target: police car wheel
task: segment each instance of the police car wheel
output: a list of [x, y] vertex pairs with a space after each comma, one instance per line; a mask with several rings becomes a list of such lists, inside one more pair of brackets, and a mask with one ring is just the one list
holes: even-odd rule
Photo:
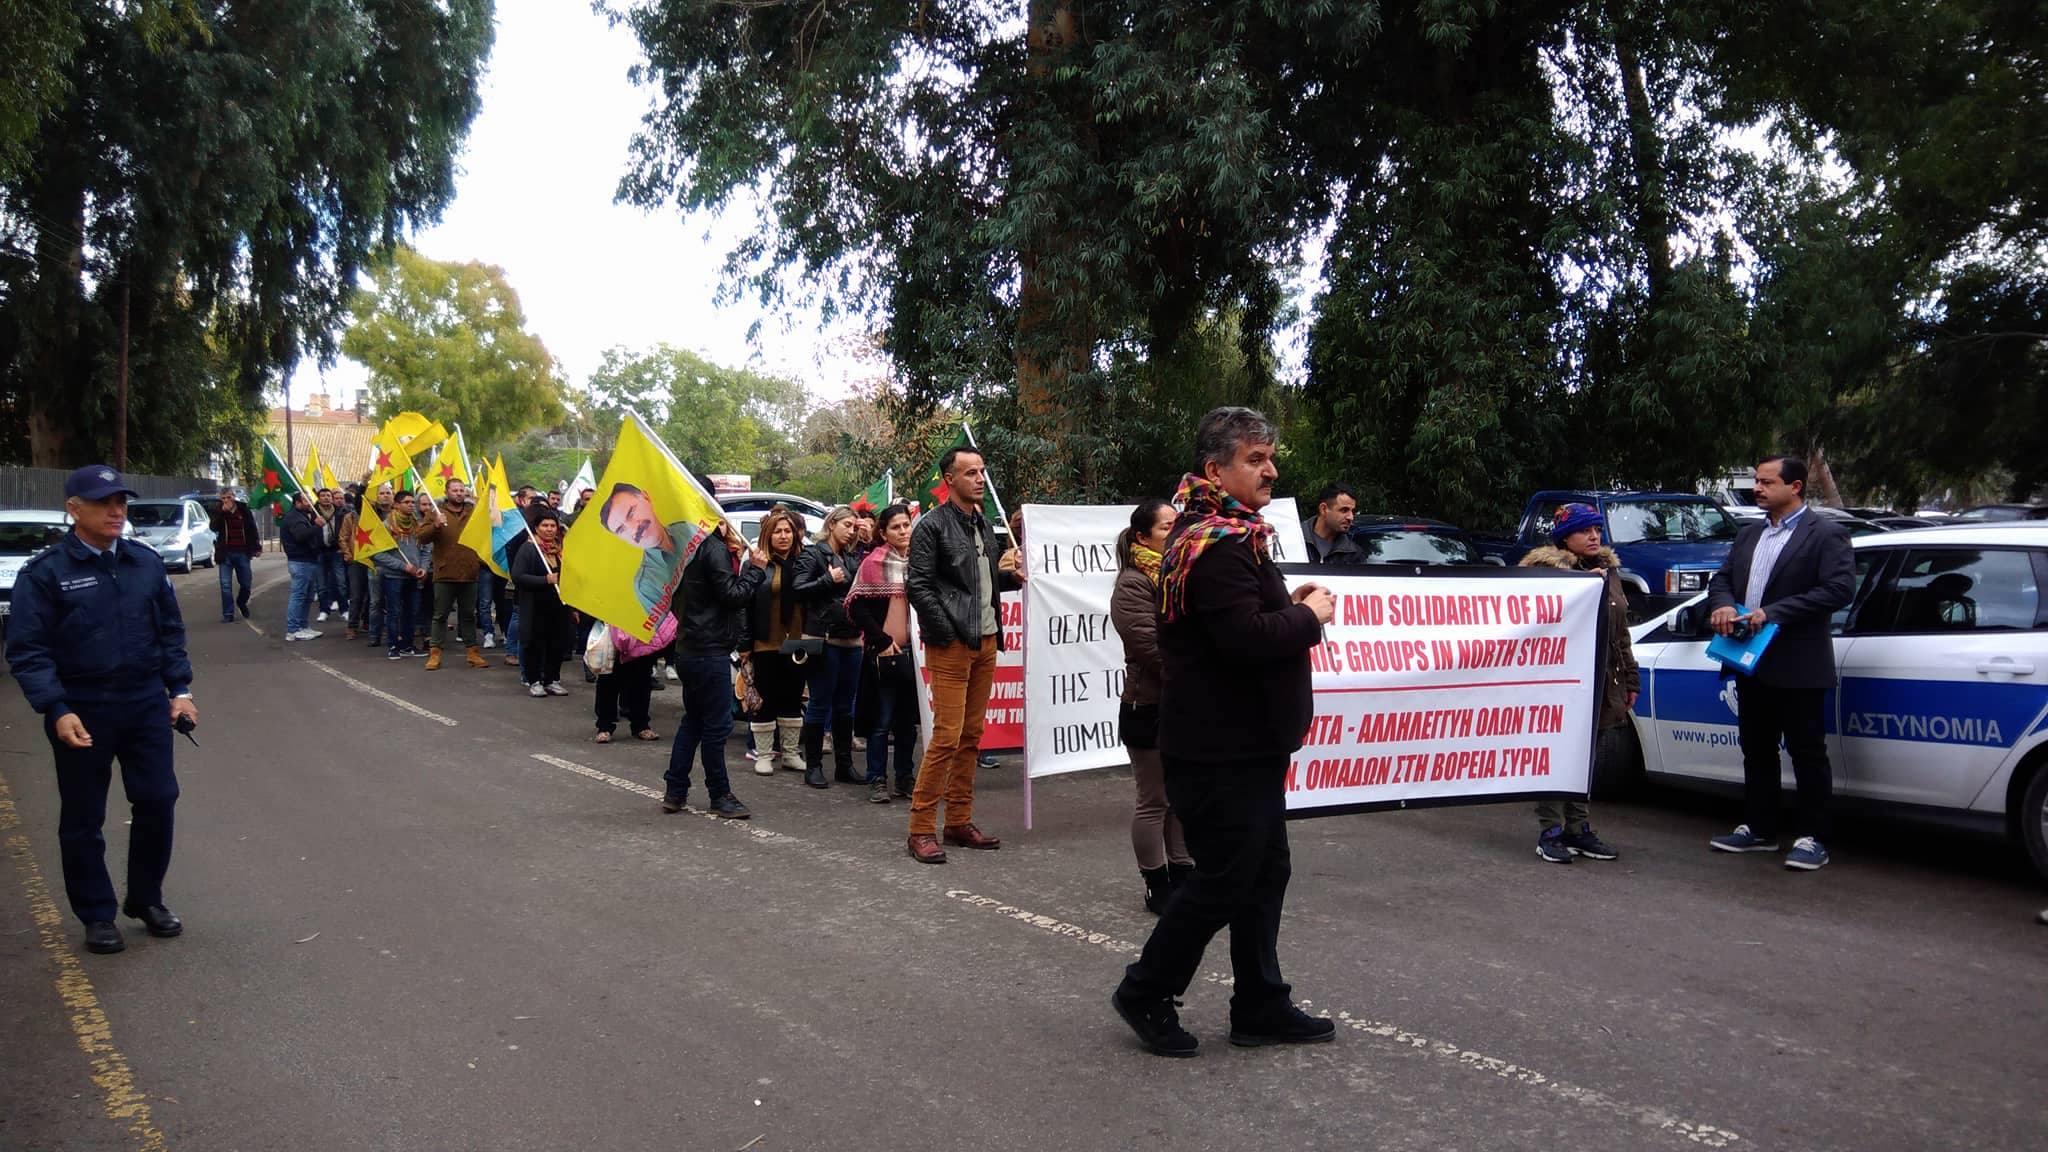
[[2017, 815], [2019, 837], [2036, 872], [2048, 879], [2048, 755], [2037, 753], [2031, 760], [2032, 775], [2022, 794], [2022, 799]]
[[1628, 624], [1632, 627], [1648, 619], [1650, 615], [1647, 596], [1632, 585], [1624, 583], [1624, 593], [1627, 607], [1626, 618]]

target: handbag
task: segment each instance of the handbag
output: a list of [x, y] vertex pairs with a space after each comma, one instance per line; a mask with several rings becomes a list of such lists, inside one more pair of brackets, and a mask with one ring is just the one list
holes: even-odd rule
[[823, 638], [805, 637], [784, 639], [779, 649], [780, 653], [790, 658], [792, 663], [802, 665], [810, 659], [823, 655], [826, 643]]

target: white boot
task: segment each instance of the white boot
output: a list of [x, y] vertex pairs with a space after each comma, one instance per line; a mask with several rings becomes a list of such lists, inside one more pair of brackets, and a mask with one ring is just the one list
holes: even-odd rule
[[772, 776], [775, 772], [775, 759], [774, 744], [777, 728], [775, 722], [753, 722], [749, 724], [754, 741], [755, 751], [754, 770], [757, 775]]
[[782, 752], [782, 766], [787, 769], [800, 772], [805, 770], [801, 746], [801, 736], [803, 725], [801, 718], [783, 718], [776, 721]]

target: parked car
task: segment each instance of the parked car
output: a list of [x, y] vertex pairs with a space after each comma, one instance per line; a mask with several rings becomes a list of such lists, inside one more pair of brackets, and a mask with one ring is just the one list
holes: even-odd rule
[[198, 501], [187, 499], [141, 499], [129, 501], [128, 520], [137, 538], [151, 545], [162, 557], [167, 567], [189, 573], [196, 567], [214, 565], [216, 556], [216, 537], [210, 526], [208, 514]]
[[1620, 575], [1628, 598], [1631, 623], [1666, 611], [1702, 590], [1727, 553], [1741, 525], [1715, 498], [1690, 493], [1549, 490], [1537, 493], [1529, 499], [1513, 541], [1481, 545], [1512, 566], [1531, 548], [1548, 543], [1556, 509], [1567, 503], [1593, 504], [1603, 515], [1602, 534], [1621, 561]]
[[1504, 564], [1502, 557], [1488, 554], [1471, 536], [1455, 525], [1423, 518], [1371, 515], [1356, 518], [1351, 535], [1365, 552], [1368, 563], [1414, 565], [1457, 565]]
[[784, 505], [801, 515], [812, 538], [822, 531], [825, 517], [829, 511], [827, 507], [809, 499], [783, 493], [750, 491], [717, 495], [717, 500], [730, 518], [751, 543], [757, 537], [761, 520], [778, 505]]
[[1939, 526], [1947, 520], [1916, 516], [1885, 515], [1880, 517], [1869, 518], [1869, 522], [1890, 530]]
[[2006, 504], [1990, 504], [1972, 507], [1954, 514], [1952, 519], [1956, 521], [1974, 522], [1989, 521], [2048, 520], [2048, 505]]
[[[5, 624], [11, 613], [12, 591], [20, 570], [32, 558], [64, 537], [73, 521], [68, 513], [61, 510], [30, 510], [0, 510], [0, 634], [4, 634]], [[136, 538], [131, 522], [121, 531], [124, 539]]]
[[[1837, 796], [1999, 833], [2024, 846], [2035, 868], [2048, 877], [2048, 591], [2048, 524], [1947, 526], [1882, 533], [1854, 539], [1858, 592], [1833, 623], [1840, 686], [1826, 695], [1828, 740]], [[1739, 787], [1743, 777], [1733, 686], [1705, 652], [1709, 637], [1703, 596], [1632, 630], [1642, 681], [1634, 717], [1642, 770], [1655, 777], [1693, 784]]]

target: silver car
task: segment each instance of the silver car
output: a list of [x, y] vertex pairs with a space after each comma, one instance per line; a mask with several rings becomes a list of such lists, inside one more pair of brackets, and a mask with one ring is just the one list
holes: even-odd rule
[[198, 566], [211, 566], [215, 563], [216, 541], [207, 514], [197, 501], [178, 499], [136, 499], [128, 503], [128, 521], [137, 537], [157, 551], [168, 568], [188, 573]]

